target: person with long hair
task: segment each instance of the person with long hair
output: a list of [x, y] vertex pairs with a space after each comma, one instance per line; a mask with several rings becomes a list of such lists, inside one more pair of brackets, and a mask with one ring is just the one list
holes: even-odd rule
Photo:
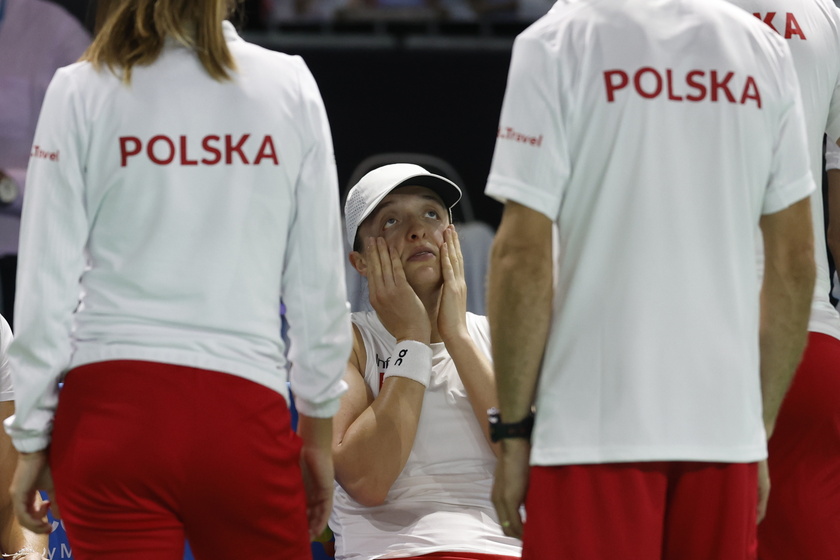
[[[17, 396], [17, 412], [5, 425], [21, 455], [11, 491], [20, 522], [34, 531], [49, 532], [45, 508], [60, 509], [75, 559], [180, 559], [187, 538], [196, 560], [231, 557], [254, 558], [275, 550], [287, 559], [310, 558], [309, 539], [322, 532], [331, 509], [333, 470], [330, 450], [332, 419], [345, 388], [342, 377], [352, 338], [343, 282], [338, 190], [328, 121], [316, 83], [302, 60], [243, 42], [226, 18], [230, 6], [223, 0], [119, 0], [108, 5], [93, 43], [80, 62], [58, 71], [47, 92], [31, 154], [28, 191], [23, 213], [18, 281], [17, 338], [9, 350]], [[289, 377], [299, 413], [298, 438], [292, 431], [287, 406]], [[287, 308], [289, 352], [281, 338], [280, 299]], [[36, 489], [50, 494], [49, 504], [37, 504]]]

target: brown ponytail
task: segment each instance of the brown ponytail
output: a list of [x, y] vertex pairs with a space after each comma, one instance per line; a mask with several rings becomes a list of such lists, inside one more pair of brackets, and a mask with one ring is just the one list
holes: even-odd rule
[[82, 57], [98, 68], [106, 66], [113, 72], [122, 71], [122, 80], [130, 83], [132, 68], [136, 65], [149, 65], [157, 59], [163, 47], [165, 38], [169, 37], [194, 51], [205, 69], [215, 79], [221, 81], [230, 79], [230, 71], [235, 70], [235, 63], [224, 39], [221, 23], [227, 16], [232, 6], [224, 0], [99, 0], [96, 15], [96, 35], [91, 45]]

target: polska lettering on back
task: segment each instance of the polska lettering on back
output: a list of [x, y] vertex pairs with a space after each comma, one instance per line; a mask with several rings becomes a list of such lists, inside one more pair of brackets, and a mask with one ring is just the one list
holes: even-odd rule
[[129, 159], [145, 155], [148, 160], [157, 165], [175, 165], [188, 166], [224, 164], [229, 165], [237, 163], [247, 165], [259, 165], [265, 162], [275, 165], [280, 165], [273, 138], [269, 135], [264, 135], [261, 140], [252, 139], [250, 134], [235, 136], [231, 134], [219, 135], [206, 135], [199, 140], [183, 135], [174, 138], [161, 134], [144, 140], [136, 136], [119, 136], [120, 166], [125, 168], [129, 163]]
[[734, 72], [723, 72], [715, 70], [692, 70], [681, 76], [675, 76], [674, 70], [669, 68], [663, 71], [648, 66], [632, 71], [617, 69], [603, 71], [607, 102], [614, 102], [619, 91], [629, 88], [632, 75], [632, 87], [639, 96], [646, 99], [654, 99], [664, 95], [669, 101], [682, 102], [699, 102], [704, 101], [738, 103], [742, 105], [752, 101], [760, 110], [761, 106], [761, 97], [757, 83], [753, 77], [738, 78]]

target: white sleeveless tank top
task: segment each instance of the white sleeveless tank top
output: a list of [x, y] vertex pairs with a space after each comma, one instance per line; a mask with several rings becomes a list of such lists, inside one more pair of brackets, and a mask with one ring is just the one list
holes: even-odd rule
[[[336, 536], [336, 560], [359, 560], [413, 556], [442, 551], [472, 552], [520, 557], [521, 542], [503, 534], [490, 499], [496, 460], [469, 402], [465, 388], [443, 343], [432, 343], [432, 376], [425, 394], [414, 444], [405, 467], [391, 488], [384, 503], [373, 507], [362, 506], [354, 500], [337, 484], [330, 526]], [[352, 313], [352, 321], [358, 327], [365, 345], [367, 356], [364, 373], [365, 381], [377, 397], [395, 345], [395, 340], [381, 323], [374, 312]], [[467, 313], [468, 331], [480, 350], [490, 357], [489, 329], [486, 318]]]

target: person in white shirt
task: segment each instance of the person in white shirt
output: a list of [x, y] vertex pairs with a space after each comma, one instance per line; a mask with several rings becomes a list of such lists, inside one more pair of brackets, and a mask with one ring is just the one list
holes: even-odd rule
[[[300, 58], [272, 52], [243, 41], [227, 20], [228, 4], [225, 0], [133, 0], [109, 5], [93, 43], [82, 61], [58, 71], [48, 90], [35, 135], [21, 229], [16, 338], [9, 351], [16, 392], [16, 414], [4, 423], [21, 455], [12, 488], [16, 513], [27, 528], [47, 534], [51, 528], [35, 498], [38, 488], [51, 493], [51, 505], [60, 507], [75, 560], [180, 558], [187, 538], [195, 558], [258, 557], [273, 549], [292, 559], [310, 558], [309, 537], [321, 533], [332, 507], [333, 471], [330, 450], [332, 419], [346, 385], [341, 381], [352, 338], [342, 278], [338, 192], [328, 120], [314, 78]], [[297, 438], [289, 425], [287, 377], [300, 415]], [[288, 360], [281, 334], [280, 299], [286, 306], [290, 343]]]
[[[17, 463], [17, 453], [8, 435], [4, 432], [0, 432], [0, 553], [5, 557], [13, 557], [17, 560], [42, 560], [47, 557], [48, 535], [32, 533], [20, 525], [15, 516], [10, 494], [8, 489]], [[0, 419], [4, 420], [14, 413], [14, 393], [11, 370], [7, 354], [10, 345], [13, 339], [13, 333], [6, 319], [0, 314]]]
[[[778, 408], [804, 347], [810, 295], [814, 284], [813, 247], [808, 196], [815, 189], [807, 153], [800, 92], [785, 40], [751, 15], [727, 3], [690, 0], [680, 2], [563, 0], [516, 39], [486, 194], [507, 203], [492, 251], [488, 306], [501, 413], [496, 428], [510, 436], [503, 443], [492, 496], [508, 534], [524, 536], [523, 558], [553, 557], [582, 559], [633, 558], [742, 560], [750, 557], [769, 482], [759, 475]], [[754, 261], [759, 231], [763, 234], [768, 266], [761, 286]], [[532, 436], [528, 432], [532, 405], [537, 412]], [[523, 528], [519, 508], [524, 502], [527, 515]]]
[[396, 163], [371, 170], [350, 190], [344, 207], [351, 265], [367, 280], [372, 311], [353, 313], [354, 343], [344, 379], [349, 387], [337, 415], [333, 447], [337, 485], [330, 526], [336, 536], [336, 557], [340, 560], [392, 557], [501, 560], [520, 557], [520, 542], [503, 534], [489, 499], [496, 459], [485, 422], [486, 410], [496, 404], [486, 318], [466, 312], [467, 294], [463, 259], [457, 234], [451, 223], [450, 210], [462, 196], [459, 186], [414, 164]]
[[[810, 197], [815, 249], [816, 281], [811, 304], [807, 346], [779, 413], [773, 436], [768, 443], [768, 465], [773, 484], [765, 517], [758, 529], [760, 560], [787, 560], [840, 558], [840, 462], [837, 458], [840, 451], [840, 315], [830, 302], [831, 281], [826, 243], [822, 189], [818, 187]], [[801, 90], [811, 172], [817, 182], [822, 178], [823, 141], [830, 122], [840, 120], [840, 12], [830, 0], [728, 0], [755, 16], [784, 38], [790, 49]], [[828, 245], [838, 257], [840, 209], [829, 205]], [[835, 124], [827, 143], [835, 147], [840, 132]]]

